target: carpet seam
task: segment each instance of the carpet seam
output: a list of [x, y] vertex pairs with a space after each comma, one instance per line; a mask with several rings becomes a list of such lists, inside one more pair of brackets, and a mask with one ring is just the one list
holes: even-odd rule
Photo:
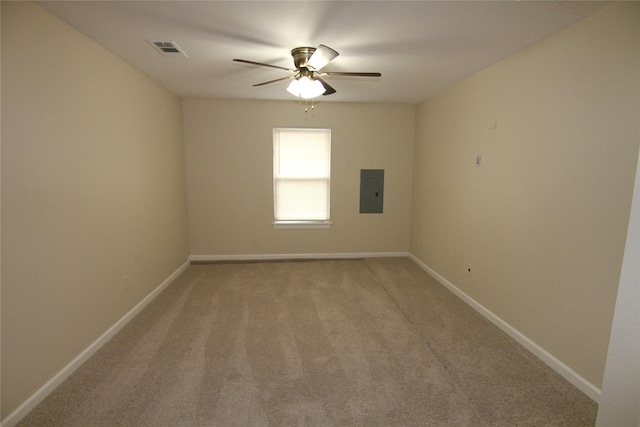
[[374, 279], [382, 288], [388, 296], [391, 301], [403, 315], [407, 321], [411, 326], [411, 328], [421, 339], [434, 356], [447, 376], [451, 380], [455, 387], [465, 398], [469, 403], [478, 419], [487, 425], [491, 423], [483, 417], [481, 412], [478, 411], [477, 402], [469, 396], [456, 378], [447, 367], [446, 358], [433, 348], [429, 342], [429, 340], [417, 331], [414, 326], [415, 324], [394, 298], [387, 288], [384, 286], [384, 282], [373, 270], [367, 261], [363, 259], [363, 261], [367, 268], [372, 274]]

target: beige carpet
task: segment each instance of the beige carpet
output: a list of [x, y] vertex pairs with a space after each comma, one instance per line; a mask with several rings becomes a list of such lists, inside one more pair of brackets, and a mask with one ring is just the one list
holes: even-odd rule
[[597, 405], [431, 278], [408, 258], [354, 260], [192, 265], [150, 305], [22, 421], [20, 426], [482, 426], [587, 426], [595, 423]]

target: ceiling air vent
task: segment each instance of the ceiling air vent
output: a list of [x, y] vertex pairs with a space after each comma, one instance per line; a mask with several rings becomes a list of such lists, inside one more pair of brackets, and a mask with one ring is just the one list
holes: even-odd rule
[[179, 48], [175, 42], [171, 41], [149, 41], [155, 48], [159, 52], [166, 57], [179, 57], [188, 58], [188, 56]]

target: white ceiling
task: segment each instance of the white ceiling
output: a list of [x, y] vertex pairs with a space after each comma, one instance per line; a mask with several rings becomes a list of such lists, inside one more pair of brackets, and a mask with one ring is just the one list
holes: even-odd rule
[[[382, 78], [326, 77], [326, 81], [338, 91], [318, 101], [404, 103], [416, 104], [460, 80], [528, 46], [586, 16], [606, 4], [602, 2], [562, 1], [244, 1], [40, 1], [40, 5], [182, 97], [199, 97], [282, 100], [296, 99], [285, 90], [288, 80], [261, 87], [251, 85], [289, 75], [286, 71], [231, 62], [234, 57], [292, 68], [291, 48], [327, 44], [341, 54], [322, 71], [382, 72]], [[147, 40], [173, 41], [188, 55], [188, 59], [163, 57]]]

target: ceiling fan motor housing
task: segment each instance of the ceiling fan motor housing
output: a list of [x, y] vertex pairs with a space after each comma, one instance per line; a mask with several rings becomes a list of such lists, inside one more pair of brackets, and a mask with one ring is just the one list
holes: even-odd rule
[[296, 69], [307, 68], [307, 64], [309, 59], [313, 54], [316, 50], [316, 48], [310, 47], [298, 47], [291, 50], [291, 54], [293, 58]]

